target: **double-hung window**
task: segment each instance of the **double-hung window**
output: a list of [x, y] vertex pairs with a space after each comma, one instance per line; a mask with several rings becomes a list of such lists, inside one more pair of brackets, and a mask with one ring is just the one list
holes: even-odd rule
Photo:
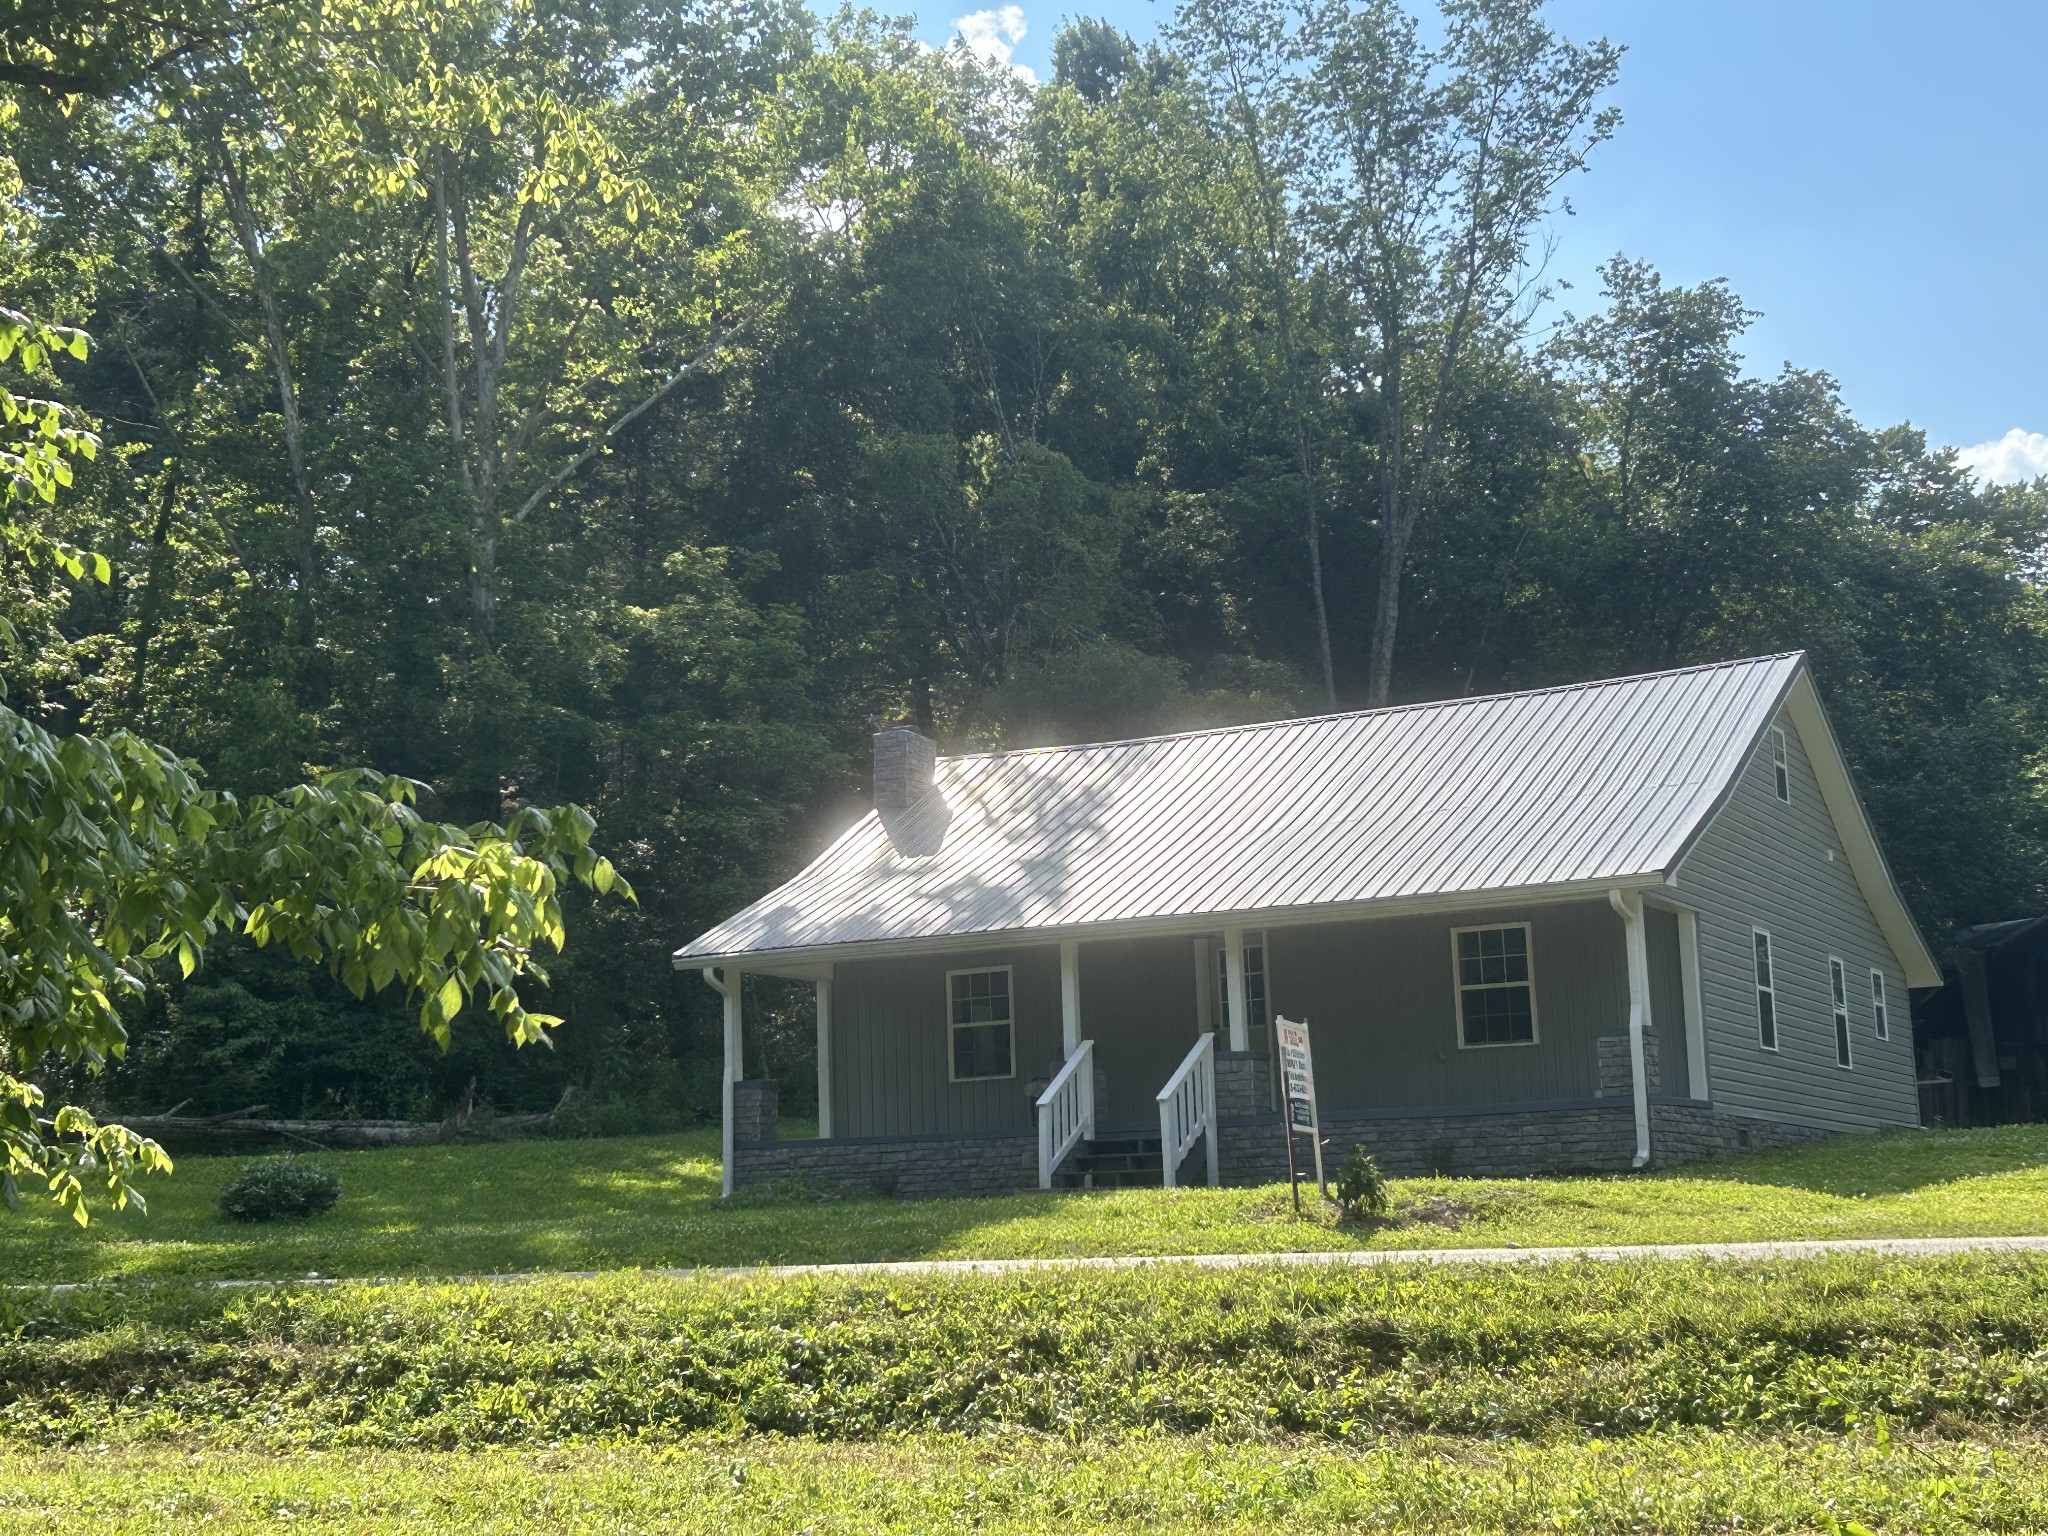
[[1779, 1047], [1775, 1000], [1775, 992], [1770, 933], [1757, 927], [1753, 932], [1755, 985], [1759, 1044], [1765, 1049], [1776, 1051]]
[[949, 972], [947, 976], [949, 1035], [949, 1069], [952, 1082], [1011, 1078], [1014, 1074], [1012, 968], [1004, 967]]
[[1788, 746], [1785, 730], [1781, 727], [1772, 730], [1774, 787], [1776, 796], [1781, 802], [1790, 803], [1791, 799]]
[[1519, 923], [1497, 926], [1453, 929], [1453, 939], [1461, 1048], [1534, 1044], [1537, 1038], [1529, 924]]
[[1875, 1038], [1881, 1041], [1888, 1040], [1888, 1007], [1884, 973], [1878, 969], [1870, 971], [1870, 982]]
[[1852, 1067], [1852, 1053], [1845, 966], [1839, 958], [1829, 957], [1830, 991], [1835, 1039], [1837, 1067], [1848, 1069]]

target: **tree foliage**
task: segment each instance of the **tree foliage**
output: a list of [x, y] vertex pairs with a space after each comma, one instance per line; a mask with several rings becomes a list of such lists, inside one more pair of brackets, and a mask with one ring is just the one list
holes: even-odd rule
[[[1419, 22], [1379, 0], [1189, 0], [1161, 46], [1083, 19], [1056, 41], [1054, 78], [1039, 88], [868, 14], [659, 0], [289, 0], [187, 11], [77, 11], [6, 32], [2, 59], [44, 49], [0, 89], [0, 273], [14, 390], [0, 612], [17, 637], [4, 672], [23, 767], [67, 751], [85, 825], [119, 807], [135, 870], [71, 892], [106, 1003], [85, 1016], [141, 1039], [143, 1062], [79, 1080], [54, 1056], [7, 1069], [84, 1104], [193, 1089], [175, 1060], [222, 1062], [218, 1090], [304, 1105], [434, 1108], [476, 1076], [508, 1106], [543, 1108], [573, 1079], [591, 1103], [659, 1101], [663, 1125], [708, 1102], [719, 1046], [708, 996], [670, 971], [669, 951], [813, 853], [862, 802], [866, 733], [910, 717], [957, 749], [1108, 736], [1561, 681], [1791, 647], [1809, 649], [1888, 852], [1931, 934], [2042, 901], [2045, 487], [1984, 488], [1908, 427], [1856, 422], [1822, 371], [1756, 372], [1740, 355], [1749, 313], [1727, 284], [1678, 287], [1619, 257], [1586, 311], [1531, 334], [1545, 238], [1573, 176], [1597, 175], [1617, 48], [1558, 35], [1526, 0], [1458, 0]], [[546, 1061], [392, 1056], [381, 1078], [336, 1042], [390, 1036], [379, 983], [435, 1014], [461, 1000], [528, 1034], [541, 1007], [567, 1021]], [[639, 905], [590, 902], [589, 826], [553, 804], [590, 806]], [[774, 1070], [804, 1078], [802, 1005], [772, 1000]], [[177, 880], [176, 912], [111, 934], [125, 892]], [[574, 922], [542, 998], [530, 962]], [[278, 968], [293, 953], [318, 961], [317, 984]]]

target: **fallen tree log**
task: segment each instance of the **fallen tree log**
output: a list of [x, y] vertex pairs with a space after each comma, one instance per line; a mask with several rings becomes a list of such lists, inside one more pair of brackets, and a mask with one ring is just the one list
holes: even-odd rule
[[[180, 1115], [184, 1102], [154, 1116], [103, 1116], [106, 1123], [119, 1124], [154, 1140], [186, 1143], [245, 1144], [282, 1141], [323, 1149], [353, 1149], [457, 1141], [475, 1131], [472, 1097], [457, 1114], [441, 1121], [412, 1121], [389, 1119], [325, 1119], [261, 1118], [268, 1106], [260, 1104], [214, 1116]], [[493, 1117], [487, 1122], [490, 1134], [539, 1134], [552, 1130], [557, 1114], [574, 1093], [568, 1088], [553, 1109], [544, 1113]]]

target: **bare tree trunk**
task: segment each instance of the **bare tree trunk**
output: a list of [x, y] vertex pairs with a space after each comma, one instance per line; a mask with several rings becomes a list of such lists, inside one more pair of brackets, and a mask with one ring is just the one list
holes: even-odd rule
[[1308, 548], [1312, 595], [1325, 702], [1333, 710], [1337, 705], [1320, 548], [1319, 493], [1306, 425], [1303, 393], [1283, 259], [1286, 243], [1282, 233], [1281, 189], [1276, 186], [1256, 126], [1256, 112], [1239, 66], [1236, 48], [1232, 45], [1226, 54], [1240, 133], [1255, 179], [1267, 266], [1272, 279], [1276, 326], [1281, 346], [1286, 396], [1302, 490], [1305, 540]]
[[245, 182], [223, 138], [216, 133], [215, 145], [219, 165], [264, 321], [264, 344], [275, 372], [289, 468], [297, 515], [297, 590], [295, 604], [298, 645], [310, 651], [316, 640], [314, 597], [318, 571], [318, 511], [307, 468], [300, 404], [291, 367], [281, 308], [258, 234]]

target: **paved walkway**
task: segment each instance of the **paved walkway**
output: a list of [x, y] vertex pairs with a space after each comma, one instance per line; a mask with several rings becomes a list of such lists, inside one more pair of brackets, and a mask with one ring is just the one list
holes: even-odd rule
[[2048, 1253], [2048, 1236], [1986, 1236], [1982, 1237], [1845, 1239], [1673, 1244], [1305, 1251], [1231, 1254], [906, 1261], [665, 1270], [649, 1271], [681, 1278], [709, 1274], [729, 1277], [835, 1275], [999, 1274], [1053, 1270], [1107, 1270], [1174, 1265], [1224, 1269], [1268, 1265], [1292, 1267], [1329, 1266], [1545, 1264], [1576, 1261], [1695, 1260], [1761, 1261], [1808, 1258], [1835, 1253], [1872, 1253], [1909, 1257], [1985, 1252]]
[[[1886, 1238], [1666, 1244], [1307, 1251], [1264, 1253], [891, 1261], [734, 1267], [652, 1268], [637, 1272], [673, 1279], [838, 1276], [988, 1275], [1070, 1270], [1118, 1270], [1173, 1264], [1205, 1268], [1353, 1266], [1546, 1264], [1581, 1261], [1680, 1260], [1763, 1261], [1812, 1258], [1837, 1253], [1870, 1253], [1902, 1257], [1927, 1257], [1986, 1252], [2048, 1253], [2048, 1235], [1929, 1238]], [[498, 1284], [551, 1279], [593, 1279], [622, 1271], [575, 1270], [409, 1277], [302, 1277], [297, 1279], [196, 1281], [220, 1289], [401, 1281], [417, 1278], [426, 1283]], [[82, 1289], [99, 1282], [62, 1283], [47, 1289], [60, 1293]]]

